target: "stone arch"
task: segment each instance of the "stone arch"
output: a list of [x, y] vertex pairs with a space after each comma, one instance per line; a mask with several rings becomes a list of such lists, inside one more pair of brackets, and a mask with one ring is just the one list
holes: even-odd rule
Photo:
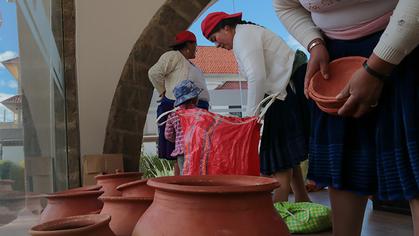
[[124, 66], [113, 98], [107, 124], [103, 153], [122, 153], [124, 157], [124, 165], [126, 171], [137, 171], [139, 166], [139, 160], [140, 148], [142, 143], [143, 131], [153, 91], [153, 88], [148, 79], [148, 69], [158, 60], [159, 56], [167, 50], [170, 40], [173, 39], [176, 33], [187, 28], [206, 7], [212, 0], [167, 0], [158, 10], [140, 36], [134, 45]]

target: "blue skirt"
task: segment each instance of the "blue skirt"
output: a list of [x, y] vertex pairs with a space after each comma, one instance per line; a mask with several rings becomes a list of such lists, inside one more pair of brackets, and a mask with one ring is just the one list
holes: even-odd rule
[[304, 106], [307, 106], [307, 101], [304, 97], [303, 90], [306, 65], [304, 65], [295, 71], [291, 79], [293, 83], [294, 91], [288, 84], [287, 91], [287, 98], [283, 101], [277, 100], [270, 106], [265, 115], [260, 147], [260, 172], [264, 175], [271, 175], [281, 171], [287, 170], [299, 165], [303, 161], [307, 159], [308, 147], [307, 141], [308, 139], [307, 130], [309, 121], [305, 119]]
[[[158, 157], [164, 159], [171, 160], [175, 160], [176, 158], [177, 157], [172, 157], [171, 154], [175, 148], [175, 143], [168, 141], [165, 137], [165, 123], [164, 125], [158, 126]], [[158, 117], [165, 112], [172, 110], [174, 108], [174, 104], [175, 100], [172, 100], [166, 97], [163, 97], [157, 109], [157, 117]], [[210, 104], [206, 101], [199, 100], [197, 106], [204, 109], [208, 110]], [[159, 122], [162, 123], [166, 121], [168, 115], [162, 117]]]
[[[390, 81], [384, 85], [383, 91], [377, 108], [360, 118], [345, 118], [326, 114], [319, 109], [312, 100], [309, 104], [311, 112], [311, 128], [309, 148], [309, 167], [308, 178], [314, 180], [317, 184], [354, 192], [363, 195], [375, 195], [382, 200], [409, 200], [419, 196], [419, 65], [419, 48], [415, 48], [396, 68], [391, 75]], [[369, 57], [383, 32], [379, 32], [357, 40], [335, 40], [327, 39], [326, 42], [331, 60], [347, 56], [360, 56]]]

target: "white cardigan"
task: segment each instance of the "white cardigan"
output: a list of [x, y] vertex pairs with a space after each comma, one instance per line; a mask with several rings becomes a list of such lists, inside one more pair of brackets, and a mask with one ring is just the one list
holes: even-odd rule
[[[419, 0], [399, 0], [388, 25], [379, 42], [375, 47], [374, 52], [377, 56], [386, 61], [393, 64], [399, 64], [403, 58], [411, 52], [419, 43]], [[273, 5], [278, 16], [288, 30], [300, 43], [307, 48], [308, 44], [315, 38], [322, 38], [321, 34], [317, 27], [313, 22], [309, 11], [302, 7], [299, 0], [273, 0]], [[356, 13], [352, 15], [356, 18]]]
[[262, 27], [249, 24], [240, 24], [236, 26], [233, 42], [233, 51], [237, 61], [241, 74], [248, 82], [248, 91], [246, 115], [251, 116], [255, 114], [257, 106], [263, 99], [265, 94], [269, 94], [280, 93], [278, 99], [284, 100], [287, 94], [286, 89], [292, 73], [295, 53], [285, 42], [274, 33]]

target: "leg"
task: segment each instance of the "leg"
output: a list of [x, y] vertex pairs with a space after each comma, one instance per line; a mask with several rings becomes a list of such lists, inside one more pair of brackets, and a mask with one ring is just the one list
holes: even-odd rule
[[173, 163], [174, 169], [174, 176], [179, 176], [180, 175], [180, 171], [179, 166], [177, 162], [177, 161], [176, 159]]
[[419, 197], [414, 199], [413, 199], [409, 201], [412, 214], [413, 225], [414, 229], [414, 236], [419, 236]]
[[274, 202], [277, 202], [288, 201], [288, 197], [290, 192], [290, 184], [292, 176], [292, 169], [287, 170], [275, 173], [272, 177], [275, 179], [280, 183], [280, 187], [274, 190]]
[[354, 193], [346, 191], [336, 189], [329, 187], [329, 193], [332, 209], [333, 235], [336, 236], [350, 236], [361, 235], [362, 226], [366, 204], [367, 202], [368, 196], [359, 196]]
[[181, 154], [179, 157], [178, 155], [177, 162], [179, 168], [179, 172], [182, 177], [183, 173], [184, 159], [184, 158], [183, 154], [182, 156]]
[[307, 192], [302, 174], [301, 168], [300, 165], [297, 166], [293, 168], [293, 173], [291, 181], [291, 187], [293, 191], [295, 199], [295, 202], [310, 202], [310, 199]]

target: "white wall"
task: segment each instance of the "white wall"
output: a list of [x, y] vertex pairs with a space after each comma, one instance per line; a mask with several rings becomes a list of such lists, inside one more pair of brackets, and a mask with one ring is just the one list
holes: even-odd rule
[[79, 110], [81, 155], [89, 153], [101, 153], [102, 151], [108, 117], [113, 96], [124, 65], [133, 46], [143, 30], [157, 10], [166, 1], [162, 0], [145, 1], [133, 0], [76, 0], [76, 46]]

